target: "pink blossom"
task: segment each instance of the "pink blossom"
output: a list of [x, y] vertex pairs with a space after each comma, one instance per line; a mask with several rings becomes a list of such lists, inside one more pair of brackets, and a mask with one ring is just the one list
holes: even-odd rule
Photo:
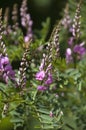
[[36, 88], [40, 91], [44, 91], [47, 90], [47, 87], [40, 85]]
[[72, 55], [72, 50], [69, 48], [67, 48], [66, 53], [66, 62], [69, 63], [73, 60]]
[[74, 40], [73, 36], [72, 38], [71, 36], [68, 41], [68, 44], [71, 46], [73, 44]]
[[13, 82], [15, 79], [15, 73], [12, 69], [12, 66], [10, 65], [9, 58], [6, 56], [2, 56], [1, 54], [0, 59], [0, 71], [3, 72], [2, 75], [0, 75], [3, 80], [7, 83], [8, 83], [8, 79], [11, 79]]
[[8, 64], [9, 62], [9, 61], [8, 57], [3, 57], [1, 60], [1, 64]]
[[42, 81], [43, 80], [45, 76], [45, 72], [43, 71], [41, 71], [36, 74], [36, 79]]
[[53, 79], [52, 80], [52, 75], [50, 74], [49, 73], [48, 78], [45, 82], [45, 84], [49, 84], [48, 85], [52, 83]]
[[78, 45], [75, 45], [73, 51], [78, 54], [82, 56], [86, 54], [86, 50], [84, 46], [84, 42]]
[[51, 110], [49, 115], [51, 116], [49, 117], [53, 117], [53, 112]]

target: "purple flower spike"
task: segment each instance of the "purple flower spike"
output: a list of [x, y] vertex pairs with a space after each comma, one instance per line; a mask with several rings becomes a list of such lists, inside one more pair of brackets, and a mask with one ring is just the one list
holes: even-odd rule
[[4, 79], [7, 85], [9, 78], [7, 74], [5, 72], [3, 75], [3, 79]]
[[69, 41], [68, 39], [68, 44], [71, 46], [73, 44], [74, 38], [72, 37], [70, 37]]
[[27, 13], [27, 0], [23, 0], [22, 3], [20, 10], [21, 20], [21, 25], [25, 28], [26, 32], [24, 39], [25, 44], [26, 43], [29, 42], [32, 38], [33, 37], [32, 28], [33, 20], [32, 22], [31, 17], [29, 13]]
[[6, 57], [0, 56], [0, 70], [4, 69], [4, 66], [9, 63], [9, 61], [8, 57]]
[[79, 44], [81, 45], [75, 45], [74, 49], [73, 50], [73, 51], [81, 56], [85, 55], [86, 53], [86, 48], [83, 47], [84, 43]]
[[73, 60], [72, 55], [72, 50], [69, 48], [67, 48], [66, 53], [66, 62], [69, 63]]
[[40, 66], [39, 69], [41, 71], [42, 71], [44, 67], [45, 61], [43, 58]]
[[43, 80], [45, 76], [45, 72], [43, 71], [41, 71], [36, 74], [36, 79], [42, 81]]
[[48, 78], [45, 82], [45, 84], [50, 85], [53, 81], [53, 79], [51, 73], [50, 75], [49, 73]]
[[1, 64], [4, 65], [9, 63], [9, 61], [8, 57], [3, 57], [1, 60]]
[[8, 82], [8, 81], [10, 78], [13, 82], [15, 79], [15, 73], [12, 69], [12, 65], [11, 67], [9, 60], [7, 56], [2, 56], [1, 54], [0, 59], [0, 70], [2, 73], [1, 77], [3, 81], [4, 80], [7, 84]]
[[40, 85], [37, 87], [38, 91], [43, 91], [47, 90], [47, 87]]
[[24, 40], [26, 44], [29, 40], [29, 37], [27, 36], [26, 37], [25, 35]]

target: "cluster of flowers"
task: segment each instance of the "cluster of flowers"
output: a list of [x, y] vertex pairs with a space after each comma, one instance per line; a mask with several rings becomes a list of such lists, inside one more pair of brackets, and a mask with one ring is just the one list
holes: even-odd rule
[[27, 60], [26, 57], [27, 59], [27, 54], [29, 50], [28, 49], [28, 45], [26, 45], [24, 54], [23, 55], [22, 60], [20, 66], [20, 71], [19, 69], [20, 73], [20, 76], [18, 81], [18, 83], [16, 79], [14, 70], [13, 70], [11, 65], [6, 51], [6, 47], [3, 39], [4, 32], [6, 28], [3, 28], [6, 26], [3, 25], [2, 18], [2, 8], [0, 11], [0, 80], [4, 82], [4, 83], [8, 83], [9, 79], [10, 80], [16, 85], [17, 88], [17, 86], [20, 87], [24, 87], [26, 82], [25, 73], [27, 64]]
[[22, 3], [20, 10], [21, 21], [21, 25], [26, 29], [26, 34], [24, 38], [24, 40], [26, 43], [30, 41], [32, 38], [33, 37], [32, 28], [33, 21], [32, 21], [29, 13], [27, 13], [28, 8], [27, 7], [27, 0], [23, 0]]
[[6, 56], [0, 55], [0, 77], [5, 83], [9, 83], [8, 82], [9, 79], [13, 81], [15, 80], [15, 73], [12, 69], [12, 67], [9, 61], [9, 58]]
[[[57, 58], [58, 58], [59, 52], [59, 31], [60, 31], [59, 27], [55, 26], [55, 27], [48, 43], [47, 48], [48, 55], [44, 54], [43, 55], [42, 63], [41, 64], [39, 68], [39, 72], [36, 75], [36, 80], [42, 81], [41, 82], [37, 89], [40, 91], [42, 91], [47, 90], [52, 83], [53, 83], [52, 68], [52, 59]], [[68, 5], [66, 10], [65, 11], [65, 17], [61, 24], [63, 24], [65, 28], [68, 28], [72, 33], [72, 38], [71, 36], [68, 42], [69, 47], [67, 48], [66, 53], [66, 62], [68, 63], [73, 62], [75, 57], [79, 60], [86, 54], [86, 50], [84, 46], [85, 43], [83, 42], [79, 44], [76, 44], [76, 39], [79, 38], [80, 34], [80, 3], [77, 9], [75, 16], [74, 23], [71, 29], [71, 21], [72, 21], [69, 16], [67, 11], [68, 9]], [[21, 20], [21, 24], [26, 30], [26, 34], [24, 38], [25, 43], [27, 44], [32, 38], [32, 23], [33, 23], [31, 19], [30, 14], [27, 13], [27, 0], [23, 0], [22, 5], [20, 9]], [[7, 83], [9, 78], [14, 80], [15, 75], [13, 71], [8, 58], [7, 55], [3, 55], [1, 52], [0, 57], [0, 77], [3, 74], [4, 81]], [[19, 86], [25, 86], [25, 82], [24, 84], [26, 77], [25, 78], [26, 62], [26, 56], [28, 51], [26, 48], [26, 53], [25, 51], [24, 56], [21, 64], [20, 73], [22, 74], [21, 79], [20, 81], [19, 79]], [[18, 29], [17, 17], [16, 18], [17, 12], [16, 7], [15, 5], [14, 12], [11, 14], [15, 15], [11, 18], [14, 20], [15, 27], [17, 27], [16, 29]], [[4, 20], [7, 22], [7, 19]], [[5, 27], [9, 27], [8, 25]], [[5, 50], [4, 48], [3, 50]], [[56, 53], [53, 53], [54, 52]]]
[[53, 80], [51, 72], [52, 67], [50, 63], [45, 71], [44, 68], [45, 70], [45, 64], [46, 60], [45, 62], [46, 58], [45, 54], [43, 55], [44, 57], [44, 59], [42, 59], [42, 62], [39, 68], [39, 72], [37, 72], [36, 76], [36, 80], [42, 81], [41, 82], [42, 85], [39, 85], [37, 89], [40, 91], [43, 91], [48, 89], [50, 84], [52, 84]]
[[[79, 41], [80, 31], [80, 18], [81, 18], [80, 14], [80, 10], [81, 2], [80, 2], [77, 7], [75, 15], [74, 22], [71, 28], [72, 21], [69, 15], [68, 14], [68, 5], [66, 6], [64, 19], [61, 21], [61, 25], [64, 25], [64, 28], [69, 30], [69, 34], [71, 31], [72, 35], [69, 39], [68, 42], [68, 46], [69, 46], [66, 50], [66, 63], [76, 62], [77, 60], [81, 60], [86, 53], [86, 48], [84, 47], [85, 43], [83, 42], [79, 44], [77, 44], [77, 41]], [[54, 59], [54, 55], [56, 55], [55, 59], [56, 58], [58, 58], [59, 46], [59, 33], [60, 29], [54, 29], [53, 31], [53, 35], [52, 33], [51, 38], [49, 42], [52, 43], [48, 46], [48, 50], [50, 46], [50, 50], [49, 51], [51, 52], [50, 56], [47, 57], [44, 53], [43, 56], [42, 62], [39, 68], [39, 72], [36, 75], [36, 80], [42, 81], [41, 82], [42, 85], [39, 85], [38, 88], [39, 91], [43, 91], [48, 89], [50, 84], [52, 84], [53, 80], [52, 75], [52, 66], [51, 61], [52, 63], [52, 58], [50, 57], [53, 57]], [[58, 54], [53, 54], [52, 55], [52, 51], [54, 47], [55, 51]], [[46, 66], [45, 64], [47, 64], [47, 68]], [[49, 61], [50, 59], [50, 63]]]
[[86, 42], [83, 42], [79, 44], [74, 45], [73, 42], [74, 44], [74, 39], [75, 38], [71, 37], [68, 42], [69, 48], [66, 49], [66, 62], [69, 63], [74, 62], [74, 58], [76, 58], [78, 60], [82, 59], [83, 57], [86, 53], [86, 48], [84, 47], [85, 43]]
[[[69, 30], [69, 33], [72, 33], [72, 36], [69, 38], [68, 43], [68, 48], [66, 50], [66, 63], [71, 63], [72, 61], [72, 64], [75, 60], [79, 60], [83, 58], [83, 57], [86, 53], [86, 48], [84, 47], [85, 43], [86, 42], [79, 43], [80, 31], [80, 26], [81, 22], [80, 24], [80, 18], [81, 18], [80, 14], [81, 0], [80, 3], [79, 3], [77, 8], [76, 11], [75, 16], [72, 27], [71, 28], [72, 21], [69, 15], [68, 10], [68, 4], [66, 7], [64, 11], [65, 15], [64, 14], [64, 19], [62, 20], [62, 24], [64, 27], [65, 28]], [[78, 40], [78, 45], [77, 43]]]
[[13, 81], [15, 80], [15, 73], [12, 69], [12, 67], [10, 63], [9, 59], [6, 52], [6, 48], [4, 43], [2, 35], [4, 34], [2, 22], [2, 10], [0, 10], [0, 79], [4, 81], [2, 82], [8, 83], [8, 81], [9, 79]]
[[[25, 72], [26, 70], [27, 62], [26, 57], [27, 59], [28, 48], [26, 48], [25, 52], [24, 52], [22, 60], [20, 66], [20, 71], [19, 69], [20, 75], [19, 79], [16, 80], [15, 74], [14, 70], [13, 70], [8, 57], [7, 54], [5, 54], [7, 52], [4, 51], [2, 52], [6, 52], [4, 53], [1, 53], [0, 56], [0, 80], [7, 84], [8, 84], [9, 79], [10, 80], [15, 83], [16, 87], [21, 87], [21, 88], [25, 87], [26, 81], [26, 76]], [[5, 45], [3, 42], [4, 45], [2, 45], [2, 49], [7, 50], [3, 47], [5, 47]]]
[[[55, 59], [58, 58], [59, 54], [59, 35], [60, 27], [60, 23], [56, 25], [51, 34], [51, 36], [48, 43], [47, 48], [46, 47], [47, 54], [43, 54], [43, 58], [41, 64], [39, 68], [39, 71], [36, 75], [36, 80], [37, 80], [41, 81], [41, 85], [40, 85], [36, 88], [40, 91], [48, 90], [50, 85], [53, 83], [53, 78], [52, 73], [53, 67], [52, 62], [54, 59], [55, 57]], [[54, 54], [52, 53], [55, 52]]]
[[28, 46], [27, 46], [23, 55], [20, 65], [19, 72], [20, 78], [16, 80], [19, 82], [17, 82], [17, 86], [23, 89], [24, 87], [25, 89], [26, 83], [26, 70], [28, 66], [27, 57], [29, 51]]
[[[18, 7], [16, 3], [13, 7], [12, 16], [12, 25], [9, 24], [9, 8], [6, 8], [4, 15], [4, 28], [5, 26], [4, 34], [7, 36], [12, 35], [12, 40], [14, 40], [14, 43], [17, 44], [18, 44], [18, 42], [16, 38], [18, 34], [18, 30], [22, 30], [21, 29], [18, 22], [18, 14], [19, 16], [18, 11]], [[29, 40], [31, 40], [33, 36], [32, 30], [32, 26], [33, 22], [31, 19], [31, 17], [29, 13], [28, 12], [27, 4], [27, 0], [23, 0], [21, 5], [20, 12], [21, 23], [20, 24], [24, 30], [25, 35], [24, 38], [24, 42], [29, 42]]]

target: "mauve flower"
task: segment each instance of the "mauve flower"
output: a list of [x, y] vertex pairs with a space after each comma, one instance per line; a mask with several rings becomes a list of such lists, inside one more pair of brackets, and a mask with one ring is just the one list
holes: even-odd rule
[[2, 70], [4, 66], [5, 65], [9, 63], [9, 61], [8, 57], [6, 57], [0, 56], [0, 70]]
[[45, 72], [43, 71], [41, 71], [36, 74], [36, 79], [42, 81], [43, 80], [45, 76]]
[[68, 53], [66, 54], [70, 56], [72, 54], [72, 50], [69, 48], [67, 48], [66, 52]]
[[13, 67], [9, 64], [6, 65], [4, 70], [7, 71], [11, 70], [12, 68]]
[[32, 28], [33, 20], [32, 22], [31, 17], [29, 13], [27, 13], [27, 0], [23, 0], [20, 10], [21, 20], [21, 25], [25, 28], [26, 32], [26, 34], [24, 38], [24, 42], [26, 42], [26, 43], [30, 41], [32, 38], [33, 37]]
[[47, 90], [47, 87], [40, 85], [37, 87], [38, 92], [39, 91], [43, 91]]
[[51, 73], [50, 75], [49, 73], [48, 78], [45, 82], [45, 84], [50, 85], [53, 81], [53, 79]]
[[86, 48], [82, 46], [85, 44], [83, 43], [82, 43], [78, 45], [75, 45], [73, 51], [81, 56], [85, 55], [86, 53]]
[[44, 67], [45, 61], [43, 58], [40, 66], [39, 69], [41, 71], [42, 71]]
[[24, 40], [26, 44], [29, 40], [29, 37], [27, 36], [26, 37], [25, 35]]
[[70, 27], [69, 30], [70, 33], [74, 32], [73, 31], [73, 27]]
[[15, 79], [15, 73], [12, 69], [11, 65], [9, 64], [7, 65], [6, 65], [4, 69], [4, 74], [5, 72], [6, 76], [4, 76], [4, 81], [5, 79], [6, 83], [8, 83], [8, 79], [10, 79], [14, 81]]
[[49, 116], [52, 117], [53, 117], [53, 112], [51, 110]]
[[7, 74], [10, 79], [14, 79], [15, 77], [15, 73], [12, 69], [12, 66], [10, 64], [9, 62], [8, 66], [7, 64], [4, 70], [8, 73]]
[[6, 57], [2, 57], [0, 62], [1, 62], [2, 65], [8, 64], [9, 62], [9, 61], [8, 57], [4, 56]]
[[52, 63], [51, 63], [47, 66], [46, 73], [47, 75], [49, 70], [50, 71], [52, 68]]
[[68, 44], [71, 46], [73, 44], [74, 38], [72, 37], [70, 37], [68, 41]]
[[8, 79], [9, 79], [8, 75], [5, 73], [4, 72], [3, 77], [4, 81], [7, 83], [8, 83]]
[[2, 77], [3, 80], [7, 83], [8, 83], [8, 79], [15, 80], [15, 73], [12, 69], [12, 65], [11, 67], [9, 60], [7, 56], [2, 56], [1, 54], [0, 59], [0, 70], [2, 73], [1, 77]]
[[32, 34], [29, 34], [24, 37], [24, 42], [26, 43], [30, 41], [32, 37]]
[[72, 55], [72, 50], [69, 48], [67, 48], [66, 53], [66, 62], [69, 63], [73, 60]]
[[21, 18], [21, 23], [23, 27], [26, 27], [25, 19], [23, 18]]

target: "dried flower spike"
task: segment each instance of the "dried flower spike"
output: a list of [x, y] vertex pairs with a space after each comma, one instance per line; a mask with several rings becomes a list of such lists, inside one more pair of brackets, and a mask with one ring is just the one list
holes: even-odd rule
[[2, 36], [4, 32], [4, 28], [2, 24], [2, 9], [0, 9], [0, 49], [1, 47], [0, 52], [1, 53], [5, 56], [7, 56], [5, 44], [4, 44]]
[[[61, 21], [60, 20], [59, 24], [57, 24], [54, 28], [49, 41], [52, 47], [52, 52], [54, 49], [55, 54], [54, 55], [57, 57], [55, 58], [59, 57], [59, 34], [61, 25]], [[53, 55], [54, 54], [52, 54], [52, 55]]]
[[3, 40], [3, 37], [2, 37], [4, 33], [3, 28], [2, 22], [2, 18], [1, 9], [0, 12], [0, 74], [1, 72], [0, 76], [1, 80], [5, 82], [6, 83], [8, 83], [8, 79], [11, 79], [13, 82], [15, 78], [15, 74], [14, 71], [13, 71], [9, 61], [9, 59], [6, 52], [6, 48]]
[[[52, 72], [52, 61], [54, 57], [55, 54], [55, 58], [57, 58], [59, 55], [59, 34], [61, 23], [61, 21], [59, 24], [55, 26], [52, 33], [47, 46], [46, 48], [47, 50], [47, 54], [43, 53], [43, 58], [41, 64], [39, 68], [39, 71], [36, 75], [36, 79], [43, 82], [42, 83], [42, 84], [37, 87], [39, 88], [36, 88], [40, 91], [44, 91], [48, 89], [50, 85], [50, 83], [51, 85], [53, 81]], [[54, 55], [53, 54], [53, 50], [55, 52]]]
[[33, 36], [32, 31], [32, 27], [33, 21], [32, 21], [29, 13], [27, 13], [27, 0], [23, 0], [22, 3], [20, 10], [21, 22], [22, 27], [24, 27], [26, 31], [26, 33], [24, 39], [24, 40], [26, 43], [30, 41], [28, 40], [31, 40]]
[[62, 20], [62, 24], [64, 27], [66, 29], [70, 27], [71, 21], [69, 14], [69, 7], [67, 3], [66, 6], [64, 10], [64, 18]]
[[12, 14], [13, 26], [11, 27], [15, 30], [17, 30], [19, 25], [18, 22], [18, 9], [17, 4], [14, 4]]
[[9, 18], [9, 9], [8, 6], [5, 10], [4, 17], [4, 22], [6, 28], [8, 26]]
[[81, 0], [77, 7], [74, 20], [73, 23], [74, 21], [72, 28], [72, 33], [75, 39], [79, 38], [80, 36], [80, 29], [81, 21], [80, 23], [81, 14], [80, 16], [81, 10], [80, 11], [81, 7], [82, 0]]
[[25, 49], [25, 51], [23, 55], [21, 63], [20, 62], [19, 75], [20, 75], [18, 83], [18, 87], [23, 88], [26, 86], [26, 70], [28, 66], [27, 57], [29, 50], [29, 46], [31, 41], [29, 41], [28, 46], [26, 44]]

